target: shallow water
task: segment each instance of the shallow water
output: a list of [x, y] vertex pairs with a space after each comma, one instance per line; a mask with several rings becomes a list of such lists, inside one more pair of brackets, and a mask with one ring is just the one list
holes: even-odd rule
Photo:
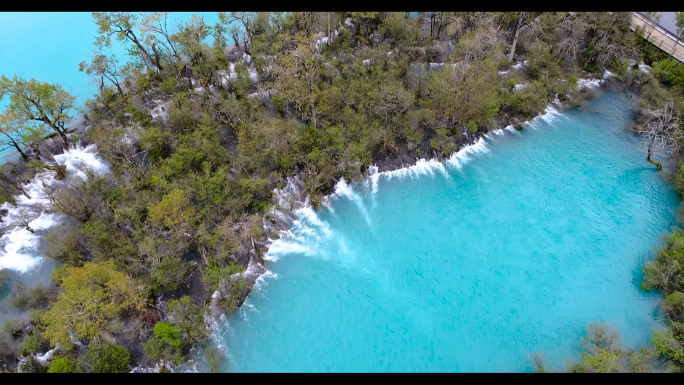
[[580, 338], [590, 321], [605, 320], [618, 328], [627, 347], [645, 343], [663, 319], [657, 307], [658, 294], [639, 290], [642, 268], [661, 236], [674, 226], [679, 196], [645, 160], [644, 141], [629, 132], [631, 99], [621, 94], [603, 94], [584, 110], [545, 115], [520, 133], [504, 130], [493, 133], [483, 143], [453, 157], [444, 167], [432, 161], [402, 172], [377, 176], [377, 184], [339, 185], [329, 208], [300, 210], [289, 235], [271, 245], [266, 266], [272, 272], [252, 294], [239, 314], [230, 316], [222, 337], [231, 357], [223, 370], [245, 372], [275, 371], [348, 372], [401, 371], [460, 372], [532, 370], [530, 355], [542, 352], [555, 369], [564, 369], [567, 358], [579, 358]]

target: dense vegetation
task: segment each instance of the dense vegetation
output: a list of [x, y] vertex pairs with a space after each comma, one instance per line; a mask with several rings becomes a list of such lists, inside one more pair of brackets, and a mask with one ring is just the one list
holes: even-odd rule
[[[372, 163], [386, 169], [424, 157], [444, 158], [487, 131], [510, 124], [521, 130], [521, 123], [542, 111], [553, 98], [574, 107], [584, 98], [576, 90], [578, 78], [602, 76], [609, 69], [620, 83], [642, 91], [642, 110], [661, 109], [672, 100], [676, 111], [684, 112], [684, 69], [629, 30], [630, 13], [422, 13], [414, 18], [405, 13], [356, 12], [348, 13], [221, 13], [218, 25], [207, 25], [200, 17], [172, 28], [166, 14], [93, 13], [100, 30], [95, 45], [102, 48], [117, 40], [129, 48], [129, 58], [123, 66], [112, 56], [97, 54], [79, 67], [99, 85], [99, 93], [86, 103], [87, 130], [68, 130], [74, 98], [57, 85], [17, 77], [0, 79], [0, 96], [9, 98], [10, 106], [0, 117], [0, 142], [17, 150], [22, 159], [5, 165], [0, 173], [0, 199], [12, 204], [25, 182], [42, 169], [52, 170], [56, 179], [64, 178], [68, 170], [54, 163], [46, 149], [94, 142], [112, 170], [104, 176], [91, 172], [86, 181], [70, 182], [50, 196], [51, 209], [70, 219], [42, 237], [42, 248], [61, 265], [53, 274], [56, 287], [38, 289], [18, 305], [33, 310], [29, 318], [7, 322], [0, 337], [0, 360], [10, 370], [60, 372], [122, 372], [136, 366], [170, 368], [190, 358], [191, 348], [203, 346], [207, 363], [213, 371], [222, 365], [221, 353], [208, 338], [208, 327], [221, 313], [238, 309], [256, 279], [245, 269], [262, 266], [267, 238], [277, 238], [274, 189], [285, 187], [288, 177], [299, 177], [315, 208], [340, 178], [360, 179]], [[654, 335], [657, 352], [679, 362], [684, 356], [678, 340], [684, 297], [680, 291], [676, 245], [646, 268], [646, 288], [655, 287], [668, 294], [665, 304], [674, 321], [670, 333]], [[598, 343], [573, 370], [612, 370], [614, 364], [593, 364], [620, 350], [614, 340]], [[53, 347], [54, 358], [44, 365], [33, 356]], [[653, 67], [651, 75], [637, 69], [640, 58]], [[643, 368], [641, 355], [629, 353], [635, 368]], [[684, 165], [676, 179], [684, 187]], [[14, 225], [29, 227], [25, 217]], [[606, 333], [601, 325], [591, 333]]]

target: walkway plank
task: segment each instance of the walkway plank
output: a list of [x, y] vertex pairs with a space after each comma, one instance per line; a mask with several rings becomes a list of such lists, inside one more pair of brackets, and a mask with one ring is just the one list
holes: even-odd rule
[[684, 43], [676, 37], [666, 31], [654, 23], [635, 12], [633, 12], [631, 25], [633, 30], [642, 29], [646, 39], [664, 52], [681, 62], [684, 63]]

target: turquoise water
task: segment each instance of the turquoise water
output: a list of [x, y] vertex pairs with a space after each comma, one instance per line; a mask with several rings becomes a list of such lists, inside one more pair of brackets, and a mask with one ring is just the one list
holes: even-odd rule
[[566, 359], [580, 357], [580, 338], [590, 321], [605, 320], [618, 328], [627, 347], [645, 343], [663, 319], [657, 307], [658, 294], [640, 291], [641, 270], [661, 236], [674, 226], [679, 196], [645, 160], [644, 141], [629, 132], [631, 99], [621, 94], [603, 94], [582, 111], [564, 111], [561, 116], [538, 120], [521, 133], [492, 134], [484, 150], [461, 159], [461, 168], [447, 166], [444, 174], [434, 167], [431, 174], [389, 178], [380, 176], [375, 194], [371, 183], [352, 185], [353, 192], [336, 196], [329, 209], [301, 211], [289, 242], [278, 242], [279, 253], [272, 249], [267, 267], [275, 276], [266, 278], [239, 313], [230, 317], [222, 337], [230, 355], [225, 371], [252, 372], [272, 371], [349, 372], [427, 372], [532, 371], [530, 356], [542, 352], [555, 369], [564, 370]]

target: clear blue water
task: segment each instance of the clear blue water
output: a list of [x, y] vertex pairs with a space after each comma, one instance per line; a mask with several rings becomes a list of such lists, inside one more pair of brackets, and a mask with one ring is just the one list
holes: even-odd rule
[[539, 119], [520, 134], [493, 135], [485, 142], [489, 151], [471, 156], [461, 169], [446, 167], [446, 173], [400, 178], [379, 178], [377, 193], [373, 193], [370, 184], [353, 185], [354, 194], [333, 199], [331, 209], [321, 208], [291, 230], [298, 239], [287, 245], [292, 252], [270, 253], [276, 260], [266, 264], [277, 278], [267, 278], [238, 314], [230, 316], [222, 337], [231, 357], [223, 370], [242, 372], [284, 371], [331, 372], [466, 372], [495, 371], [515, 372], [532, 370], [531, 353], [543, 353], [554, 368], [564, 370], [566, 360], [579, 358], [581, 337], [590, 321], [606, 320], [619, 330], [627, 347], [649, 342], [652, 329], [664, 320], [657, 307], [658, 294], [639, 290], [642, 268], [662, 236], [674, 226], [679, 196], [645, 160], [644, 140], [629, 132], [631, 100], [622, 94], [604, 94], [580, 111], [567, 111], [549, 122]]

